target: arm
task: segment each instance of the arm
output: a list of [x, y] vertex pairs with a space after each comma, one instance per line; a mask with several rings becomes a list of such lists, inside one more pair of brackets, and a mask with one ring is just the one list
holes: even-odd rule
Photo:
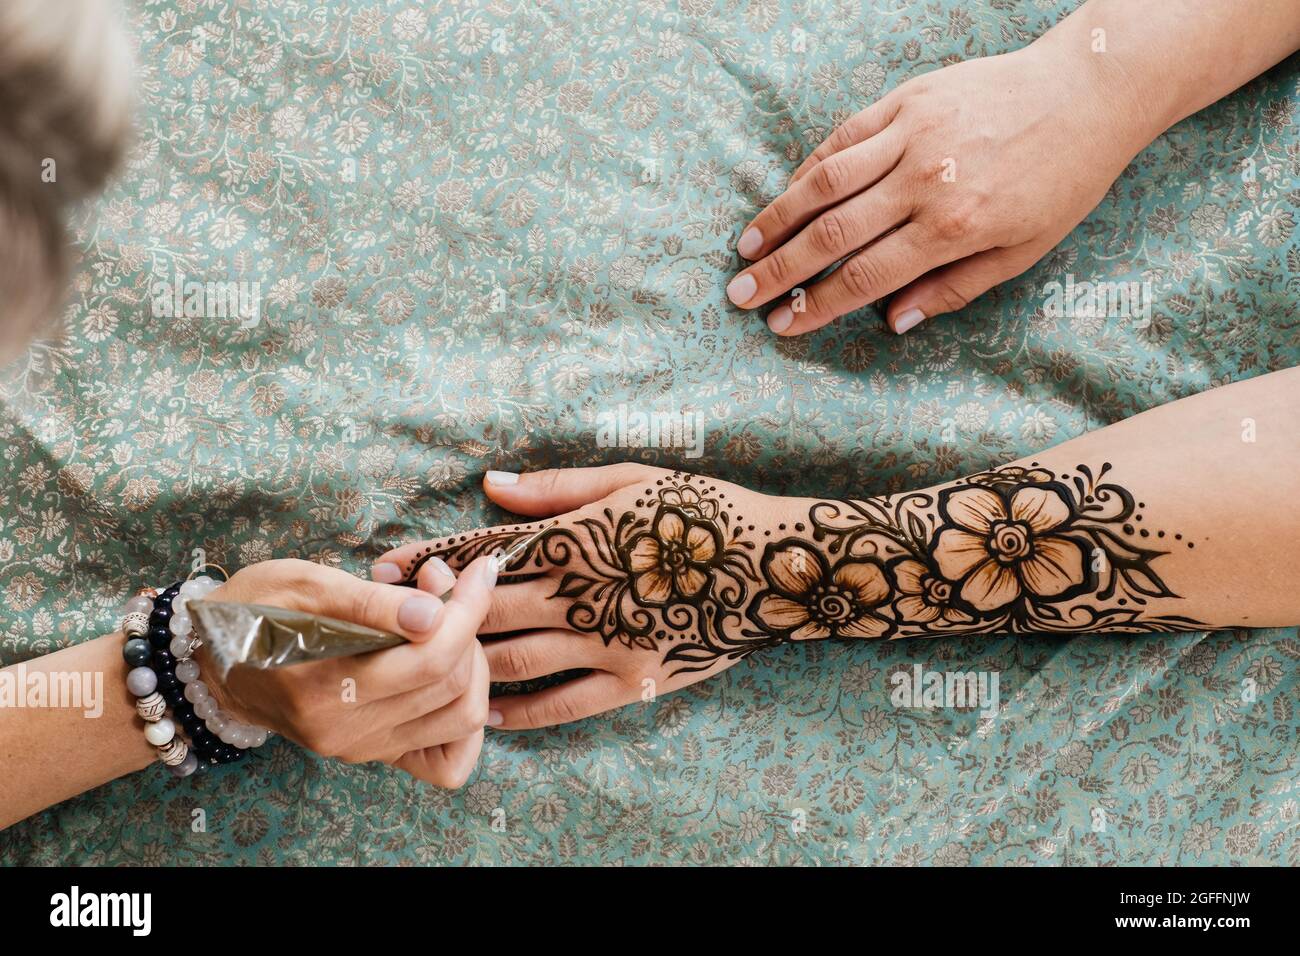
[[[493, 499], [514, 512], [536, 516], [565, 512], [527, 553], [527, 562], [497, 589], [487, 632], [535, 631], [486, 644], [493, 681], [515, 681], [582, 667], [594, 672], [559, 687], [494, 701], [506, 727], [540, 726], [583, 717], [642, 698], [648, 678], [656, 692], [678, 688], [723, 670], [757, 650], [799, 639], [860, 639], [992, 633], [1133, 633], [1288, 625], [1300, 622], [1300, 568], [1291, 556], [1300, 528], [1300, 369], [1266, 375], [1163, 406], [1007, 466], [915, 492], [850, 501], [769, 497], [720, 481], [634, 465], [540, 473], [485, 487]], [[427, 556], [440, 553], [453, 565], [525, 536], [539, 525], [518, 525], [402, 548], [381, 559], [414, 576]]]
[[[365, 582], [343, 571], [299, 560], [266, 561], [239, 572], [212, 594], [212, 599], [286, 607], [358, 622], [407, 637], [409, 643], [363, 655], [314, 662], [276, 670], [234, 668], [223, 683], [200, 648], [201, 679], [224, 713], [240, 721], [267, 727], [315, 751], [350, 762], [382, 760], [436, 786], [461, 786], [476, 765], [488, 712], [488, 667], [475, 633], [488, 608], [496, 573], [483, 562], [456, 581], [430, 567], [424, 583], [436, 595], [453, 588], [447, 601], [390, 584]], [[134, 699], [127, 689], [122, 634], [117, 632], [0, 671], [0, 828], [116, 778], [144, 768], [164, 773], [154, 747], [147, 744]], [[76, 685], [79, 695], [31, 697], [30, 687]]]
[[[925, 319], [962, 308], [990, 288], [1027, 270], [1068, 234], [1100, 201], [1132, 158], [1169, 126], [1215, 101], [1300, 47], [1300, 5], [1290, 0], [1091, 0], [1028, 47], [1006, 55], [972, 60], [916, 77], [886, 94], [834, 131], [796, 171], [788, 188], [743, 231], [736, 250], [752, 263], [727, 286], [732, 303], [749, 310], [773, 303], [767, 322], [778, 335], [802, 334], [893, 293], [885, 316], [894, 332], [904, 333]], [[842, 259], [844, 265], [804, 290], [802, 286]]]

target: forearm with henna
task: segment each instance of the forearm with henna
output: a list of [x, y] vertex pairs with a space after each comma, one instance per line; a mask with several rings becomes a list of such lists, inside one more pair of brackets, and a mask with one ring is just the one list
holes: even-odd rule
[[[889, 638], [992, 633], [1150, 632], [1205, 629], [1207, 622], [1179, 612], [1180, 598], [1161, 578], [1158, 565], [1172, 550], [1195, 548], [1178, 529], [1159, 528], [1135, 493], [1113, 478], [1109, 463], [1057, 473], [1035, 463], [988, 471], [936, 489], [864, 500], [777, 499], [699, 476], [675, 473], [630, 491], [620, 509], [612, 502], [544, 529], [505, 580], [520, 583], [547, 574], [554, 580], [548, 600], [564, 602], [567, 627], [631, 647], [659, 650], [673, 674], [701, 670], [788, 641], [834, 638]], [[407, 570], [411, 578], [434, 553], [456, 566], [527, 539], [539, 525], [522, 525], [464, 535], [413, 559]]]
[[1140, 634], [1241, 626], [1281, 626], [1300, 622], [1300, 572], [1289, 558], [1289, 541], [1299, 535], [1300, 372], [1290, 369], [1185, 399], [1087, 435], [1032, 458], [923, 490], [854, 501], [765, 496], [717, 479], [657, 471], [559, 519], [483, 530], [401, 550], [398, 560], [411, 581], [435, 554], [457, 568], [481, 554], [508, 548], [545, 529], [503, 573], [496, 632], [557, 628], [600, 637], [604, 645], [654, 653], [669, 676], [706, 671], [785, 641], [1014, 633], [1071, 634], [1102, 632]]

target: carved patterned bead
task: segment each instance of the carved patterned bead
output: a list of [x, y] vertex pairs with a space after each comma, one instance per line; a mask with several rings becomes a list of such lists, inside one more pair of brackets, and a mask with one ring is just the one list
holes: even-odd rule
[[149, 613], [135, 611], [128, 614], [123, 618], [121, 626], [124, 633], [129, 637], [141, 637], [148, 633], [149, 627]]
[[189, 749], [181, 737], [175, 736], [166, 744], [157, 748], [160, 760], [169, 767], [176, 766], [184, 762], [189, 753]]
[[164, 716], [166, 709], [166, 702], [160, 694], [154, 692], [143, 698], [138, 699], [136, 704], [138, 715], [148, 722], [154, 722], [159, 720]]

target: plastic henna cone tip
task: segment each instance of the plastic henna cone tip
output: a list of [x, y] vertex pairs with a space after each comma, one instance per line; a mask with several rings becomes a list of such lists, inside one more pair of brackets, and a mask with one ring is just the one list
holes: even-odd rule
[[497, 549], [491, 556], [498, 572], [506, 570], [510, 565], [524, 556], [529, 548], [541, 537], [544, 532], [557, 525], [559, 521], [553, 521], [506, 549]]

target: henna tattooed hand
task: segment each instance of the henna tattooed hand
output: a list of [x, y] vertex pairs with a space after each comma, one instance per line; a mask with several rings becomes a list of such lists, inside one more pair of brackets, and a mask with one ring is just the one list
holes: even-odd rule
[[504, 635], [484, 644], [494, 682], [522, 681], [574, 670], [590, 672], [546, 690], [494, 699], [502, 728], [539, 727], [576, 720], [711, 677], [757, 650], [791, 641], [1005, 633], [1145, 632], [1203, 628], [1192, 618], [1150, 612], [1149, 603], [1179, 600], [1151, 567], [1166, 551], [1147, 544], [1147, 531], [1134, 529], [1144, 507], [1124, 488], [1106, 480], [1110, 465], [1058, 475], [1039, 467], [1009, 466], [931, 490], [854, 502], [766, 496], [726, 482], [634, 464], [535, 473], [485, 487], [491, 499], [514, 513], [550, 520], [487, 529], [402, 547], [381, 556], [374, 575], [440, 592], [446, 588], [445, 565], [458, 569], [484, 554], [523, 549], [503, 570], [482, 635]]

